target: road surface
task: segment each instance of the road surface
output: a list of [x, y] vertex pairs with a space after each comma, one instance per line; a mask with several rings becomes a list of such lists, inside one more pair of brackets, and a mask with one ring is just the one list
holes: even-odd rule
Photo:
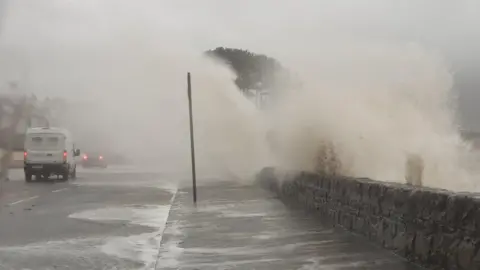
[[79, 170], [79, 179], [67, 182], [41, 182], [25, 183], [18, 170], [12, 181], [4, 183], [0, 199], [0, 270], [21, 269], [100, 269], [104, 270], [125, 269], [293, 269], [374, 269], [409, 270], [418, 268], [377, 247], [365, 243], [360, 239], [346, 232], [323, 227], [315, 220], [299, 212], [290, 211], [268, 193], [253, 186], [220, 182], [213, 182], [199, 188], [199, 202], [197, 206], [192, 205], [190, 189], [177, 189], [175, 177], [156, 172], [134, 169], [111, 168], [105, 169]]
[[322, 226], [319, 217], [306, 215], [304, 211], [294, 211], [287, 208], [270, 193], [250, 185], [218, 182], [214, 185], [200, 187], [198, 191], [199, 201], [196, 206], [192, 205], [192, 196], [189, 189], [180, 189], [175, 196], [163, 237], [156, 269], [179, 269], [186, 270], [209, 269], [302, 270], [356, 270], [360, 269], [377, 270], [416, 270], [423, 269], [367, 242], [362, 238], [340, 229], [335, 229], [329, 226]]
[[13, 172], [12, 181], [4, 183], [0, 199], [0, 269], [123, 269], [150, 269], [155, 261], [161, 235], [168, 213], [171, 199], [175, 191], [174, 185], [166, 179], [162, 183], [162, 175], [154, 172], [139, 172], [134, 170], [102, 169], [79, 170], [79, 179], [67, 182], [34, 182], [27, 184], [21, 178], [21, 172]]

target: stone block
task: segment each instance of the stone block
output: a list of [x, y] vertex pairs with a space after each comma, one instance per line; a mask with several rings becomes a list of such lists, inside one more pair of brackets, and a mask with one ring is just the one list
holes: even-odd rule
[[428, 261], [430, 257], [432, 244], [432, 237], [427, 235], [424, 233], [420, 231], [419, 231], [415, 233], [414, 244], [414, 249], [416, 260], [424, 263]]
[[396, 225], [392, 220], [388, 219], [384, 219], [383, 222], [383, 244], [385, 248], [389, 249], [393, 249], [394, 247], [394, 243], [393, 243], [396, 233]]
[[477, 250], [476, 253], [472, 259], [472, 263], [471, 268], [474, 269], [480, 269], [480, 250]]
[[355, 216], [353, 220], [353, 228], [352, 230], [359, 234], [366, 235], [366, 223], [364, 218], [359, 216]]
[[458, 267], [460, 269], [466, 269], [464, 270], [474, 269], [474, 258], [476, 254], [476, 250], [475, 246], [476, 246], [472, 239], [467, 238], [462, 241], [458, 246], [456, 252]]

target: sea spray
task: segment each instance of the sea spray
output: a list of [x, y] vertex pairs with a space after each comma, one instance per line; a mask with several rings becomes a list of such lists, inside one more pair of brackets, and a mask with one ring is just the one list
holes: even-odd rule
[[336, 156], [334, 164], [341, 164], [339, 173], [359, 177], [366, 177], [386, 181], [405, 182], [405, 165], [408, 155], [413, 154], [421, 156], [425, 164], [423, 180], [425, 185], [451, 189], [470, 189], [475, 186], [475, 174], [466, 168], [465, 159], [470, 153], [469, 145], [461, 139], [455, 120], [454, 96], [452, 94], [452, 77], [449, 69], [440, 56], [416, 45], [372, 42], [360, 42], [352, 40], [342, 45], [332, 46], [317, 43], [309, 44], [318, 50], [303, 62], [291, 55], [290, 57], [303, 78], [304, 86], [301, 91], [292, 90], [276, 105], [274, 117], [277, 124], [276, 128], [283, 150], [283, 164], [309, 170], [315, 170], [318, 166], [319, 159], [317, 151], [327, 144], [334, 150]]
[[[178, 171], [185, 179], [189, 177], [188, 119], [185, 74], [191, 71], [193, 78], [195, 124], [199, 173], [202, 178], [213, 178], [250, 180], [253, 173], [264, 165], [275, 163], [282, 167], [300, 170], [332, 170], [338, 173], [387, 181], [405, 182], [405, 164], [408, 154], [420, 155], [424, 161], [423, 184], [443, 188], [470, 190], [474, 188], [476, 179], [469, 147], [460, 137], [455, 120], [455, 100], [452, 94], [452, 73], [442, 55], [430, 47], [408, 44], [400, 39], [376, 36], [366, 32], [355, 32], [356, 26], [368, 25], [369, 31], [377, 23], [384, 25], [377, 15], [396, 9], [394, 4], [386, 1], [375, 9], [369, 5], [356, 4], [351, 6], [313, 1], [294, 2], [283, 7], [274, 1], [265, 1], [256, 9], [249, 9], [246, 3], [214, 1], [135, 1], [115, 0], [55, 1], [41, 2], [11, 0], [2, 37], [1, 82], [7, 82], [24, 74], [22, 67], [28, 67], [29, 91], [38, 95], [63, 96], [72, 104], [87, 103], [92, 107], [70, 106], [65, 115], [66, 123], [83, 145], [107, 145], [121, 151], [140, 164], [155, 164], [159, 170]], [[284, 92], [269, 111], [260, 111], [239, 93], [232, 81], [235, 74], [224, 65], [203, 57], [203, 52], [218, 46], [236, 47], [273, 56], [301, 78], [301, 87]], [[267, 151], [267, 132], [270, 128], [275, 130], [278, 141], [275, 151]], [[322, 166], [333, 160], [334, 166]], [[241, 14], [251, 14], [248, 19]]]

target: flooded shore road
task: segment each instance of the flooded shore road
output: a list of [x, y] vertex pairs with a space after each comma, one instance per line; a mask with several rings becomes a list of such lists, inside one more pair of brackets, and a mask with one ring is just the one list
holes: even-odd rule
[[14, 172], [11, 181], [3, 183], [0, 195], [0, 270], [21, 269], [45, 270], [50, 269], [152, 269], [156, 259], [161, 237], [170, 207], [170, 202], [176, 190], [174, 183], [159, 173], [117, 168], [101, 169], [79, 170], [78, 179], [65, 182], [48, 181], [25, 183], [21, 172]]
[[24, 183], [21, 173], [9, 182], [3, 183], [0, 201], [0, 270], [26, 269], [39, 270], [67, 269], [92, 270], [180, 269], [184, 270], [207, 269], [334, 269], [371, 269], [412, 270], [419, 268], [347, 232], [322, 226], [317, 218], [307, 216], [303, 213], [288, 209], [268, 192], [250, 184], [237, 184], [230, 182], [213, 181], [198, 187], [198, 205], [193, 205], [190, 187], [177, 189], [176, 178], [162, 173], [136, 169], [107, 168], [101, 169], [80, 170], [78, 179], [66, 182], [40, 182]]

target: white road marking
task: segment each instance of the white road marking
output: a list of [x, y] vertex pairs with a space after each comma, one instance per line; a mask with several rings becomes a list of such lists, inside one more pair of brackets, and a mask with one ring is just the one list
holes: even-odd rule
[[34, 196], [32, 197], [26, 198], [15, 202], [8, 204], [10, 205], [14, 205], [24, 202], [28, 201], [33, 200], [39, 197], [40, 196]]
[[66, 190], [69, 188], [61, 188], [63, 189], [53, 190], [52, 193], [54, 193], [61, 192]]

